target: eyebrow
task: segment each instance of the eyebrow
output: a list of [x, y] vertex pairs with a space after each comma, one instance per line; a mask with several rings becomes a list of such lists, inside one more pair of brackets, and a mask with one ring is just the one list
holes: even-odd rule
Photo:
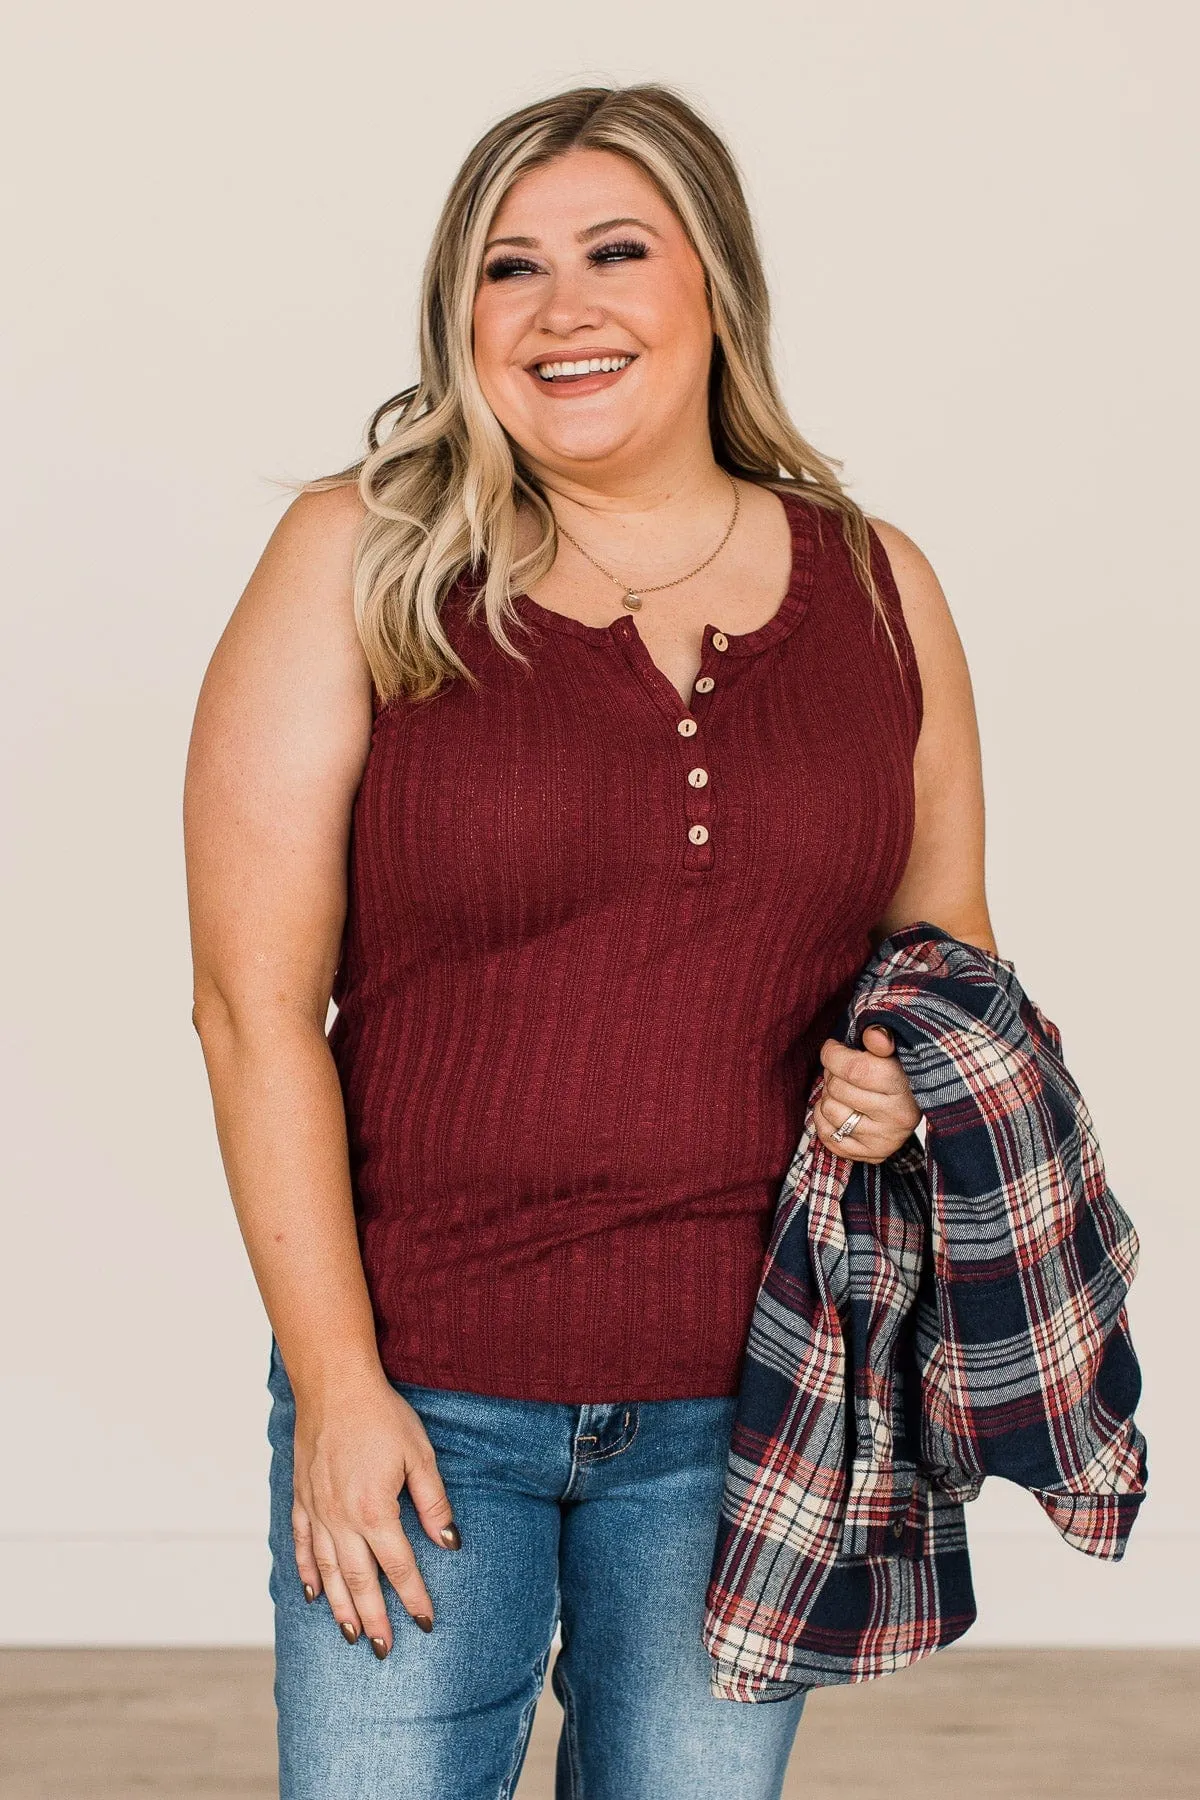
[[[585, 228], [576, 234], [577, 241], [583, 243], [615, 227], [633, 225], [640, 227], [661, 239], [661, 234], [646, 221], [631, 216], [610, 219]], [[508, 236], [490, 239], [484, 246], [485, 253], [496, 245], [503, 244], [536, 249], [539, 240], [525, 236]]]

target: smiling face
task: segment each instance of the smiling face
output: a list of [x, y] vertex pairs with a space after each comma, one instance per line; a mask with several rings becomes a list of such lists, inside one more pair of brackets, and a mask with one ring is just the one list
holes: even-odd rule
[[[479, 380], [488, 404], [534, 470], [586, 482], [633, 475], [660, 460], [677, 461], [681, 447], [710, 456], [708, 385], [713, 333], [702, 265], [672, 208], [634, 162], [607, 151], [574, 149], [521, 177], [506, 194], [489, 232], [473, 316], [474, 359]], [[580, 375], [556, 367], [599, 360], [619, 365]]]

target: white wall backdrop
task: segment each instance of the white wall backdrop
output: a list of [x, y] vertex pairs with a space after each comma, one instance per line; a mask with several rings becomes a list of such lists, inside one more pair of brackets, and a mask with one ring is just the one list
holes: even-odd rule
[[799, 428], [843, 465], [857, 499], [912, 534], [940, 571], [972, 665], [984, 744], [992, 911], [1002, 949], [1058, 1024], [1144, 1252], [1131, 1315], [1145, 1375], [1152, 1490], [1124, 1566], [1092, 1565], [1062, 1544], [1030, 1498], [989, 1491], [970, 1515], [982, 1614], [970, 1643], [1194, 1643], [1200, 1546], [1194, 1336], [1198, 1297], [1193, 920], [1197, 379], [1193, 79], [1200, 34], [1186, 2], [879, 0], [612, 3], [595, 14], [515, 0], [502, 8], [212, 0], [203, 8], [50, 0], [15, 11], [4, 114], [7, 480], [3, 729], [11, 797], [3, 830], [8, 981], [3, 1286], [0, 1640], [12, 1643], [249, 1643], [267, 1640], [265, 1375], [269, 1338], [226, 1195], [191, 1008], [179, 800], [192, 707], [208, 656], [286, 498], [270, 478], [317, 473], [350, 459], [372, 405], [411, 381], [418, 270], [448, 180], [474, 137], [510, 107], [577, 82], [661, 79], [684, 90], [727, 135], [744, 170], [769, 261], [782, 381]]

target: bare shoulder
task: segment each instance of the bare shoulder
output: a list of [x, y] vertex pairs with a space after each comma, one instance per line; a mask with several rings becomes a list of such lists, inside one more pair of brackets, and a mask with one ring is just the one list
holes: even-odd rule
[[301, 492], [288, 506], [270, 536], [258, 569], [274, 571], [278, 565], [294, 564], [295, 572], [307, 575], [306, 587], [328, 589], [331, 581], [344, 588], [352, 576], [354, 548], [368, 512], [355, 486], [346, 485], [324, 490]]
[[291, 521], [293, 528], [311, 531], [319, 535], [339, 535], [352, 541], [367, 516], [367, 510], [355, 483], [348, 482], [326, 489], [304, 491], [297, 495], [284, 516]]
[[347, 846], [352, 805], [369, 749], [372, 727], [370, 670], [357, 632], [353, 604], [353, 553], [363, 509], [353, 488], [300, 493], [277, 522], [217, 643], [202, 681], [188, 752], [184, 797], [184, 827], [198, 1007], [223, 994], [226, 1005], [297, 1006], [323, 1025], [345, 909]]
[[[321, 675], [321, 664], [330, 675], [329, 657], [342, 665], [343, 674], [365, 670], [353, 609], [353, 570], [355, 547], [367, 511], [353, 485], [326, 490], [302, 492], [291, 502], [274, 527], [228, 623], [220, 649], [268, 658], [297, 672], [303, 662], [306, 684]], [[257, 673], [265, 679], [268, 671], [259, 660]]]
[[944, 589], [928, 557], [908, 534], [888, 521], [868, 516], [888, 557], [915, 653], [925, 695], [927, 713], [941, 701], [945, 705], [971, 708], [971, 687], [965, 652]]
[[371, 735], [371, 675], [354, 614], [353, 577], [354, 548], [365, 511], [354, 487], [300, 493], [278, 520], [218, 640], [200, 688], [190, 756], [193, 785], [199, 773], [248, 794], [253, 779], [268, 785], [286, 767], [300, 794], [325, 781], [341, 794], [358, 782]]
[[869, 519], [885, 549], [919, 661], [939, 648], [947, 649], [952, 645], [961, 648], [948, 601], [939, 578], [927, 556], [910, 536], [897, 525], [869, 515]]

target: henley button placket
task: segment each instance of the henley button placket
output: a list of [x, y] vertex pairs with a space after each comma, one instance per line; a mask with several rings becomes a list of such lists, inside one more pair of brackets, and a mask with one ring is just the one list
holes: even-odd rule
[[[695, 815], [700, 811], [707, 811], [707, 807], [698, 807], [689, 794], [685, 814], [687, 821], [687, 843], [684, 853], [684, 867], [693, 868], [707, 866], [713, 852], [701, 848], [707, 844], [709, 834], [708, 829]], [[695, 719], [689, 715], [677, 721], [677, 732], [684, 740], [696, 736], [698, 725]], [[693, 769], [685, 776], [693, 793], [699, 785], [694, 778], [697, 770]]]
[[787, 591], [771, 621], [751, 632], [737, 636], [736, 648], [727, 633], [705, 625], [700, 670], [693, 683], [691, 699], [699, 719], [666, 675], [655, 665], [628, 612], [606, 627], [592, 626], [540, 606], [530, 595], [518, 598], [551, 629], [596, 644], [620, 645], [627, 662], [633, 667], [660, 712], [674, 718], [680, 755], [679, 773], [685, 789], [681, 856], [684, 871], [705, 872], [716, 868], [715, 845], [720, 836], [719, 804], [713, 790], [707, 747], [699, 742], [705, 700], [723, 685], [724, 678], [711, 673], [715, 660], [733, 649], [735, 662], [780, 643], [805, 616], [816, 563], [811, 511], [789, 494], [783, 500], [792, 530], [792, 564]]
[[[710, 829], [713, 807], [709, 770], [702, 764], [695, 764], [685, 769], [685, 777], [689, 790], [686, 809], [687, 839], [683, 859], [685, 868], [693, 870], [710, 869], [714, 864], [714, 849]], [[711, 694], [717, 685], [715, 676], [703, 672], [694, 681], [693, 694], [702, 697]], [[677, 730], [681, 738], [688, 739], [695, 737], [699, 729], [698, 721], [689, 713], [677, 722]], [[713, 649], [719, 653], [728, 649], [729, 638], [721, 631], [712, 631], [707, 640]]]

